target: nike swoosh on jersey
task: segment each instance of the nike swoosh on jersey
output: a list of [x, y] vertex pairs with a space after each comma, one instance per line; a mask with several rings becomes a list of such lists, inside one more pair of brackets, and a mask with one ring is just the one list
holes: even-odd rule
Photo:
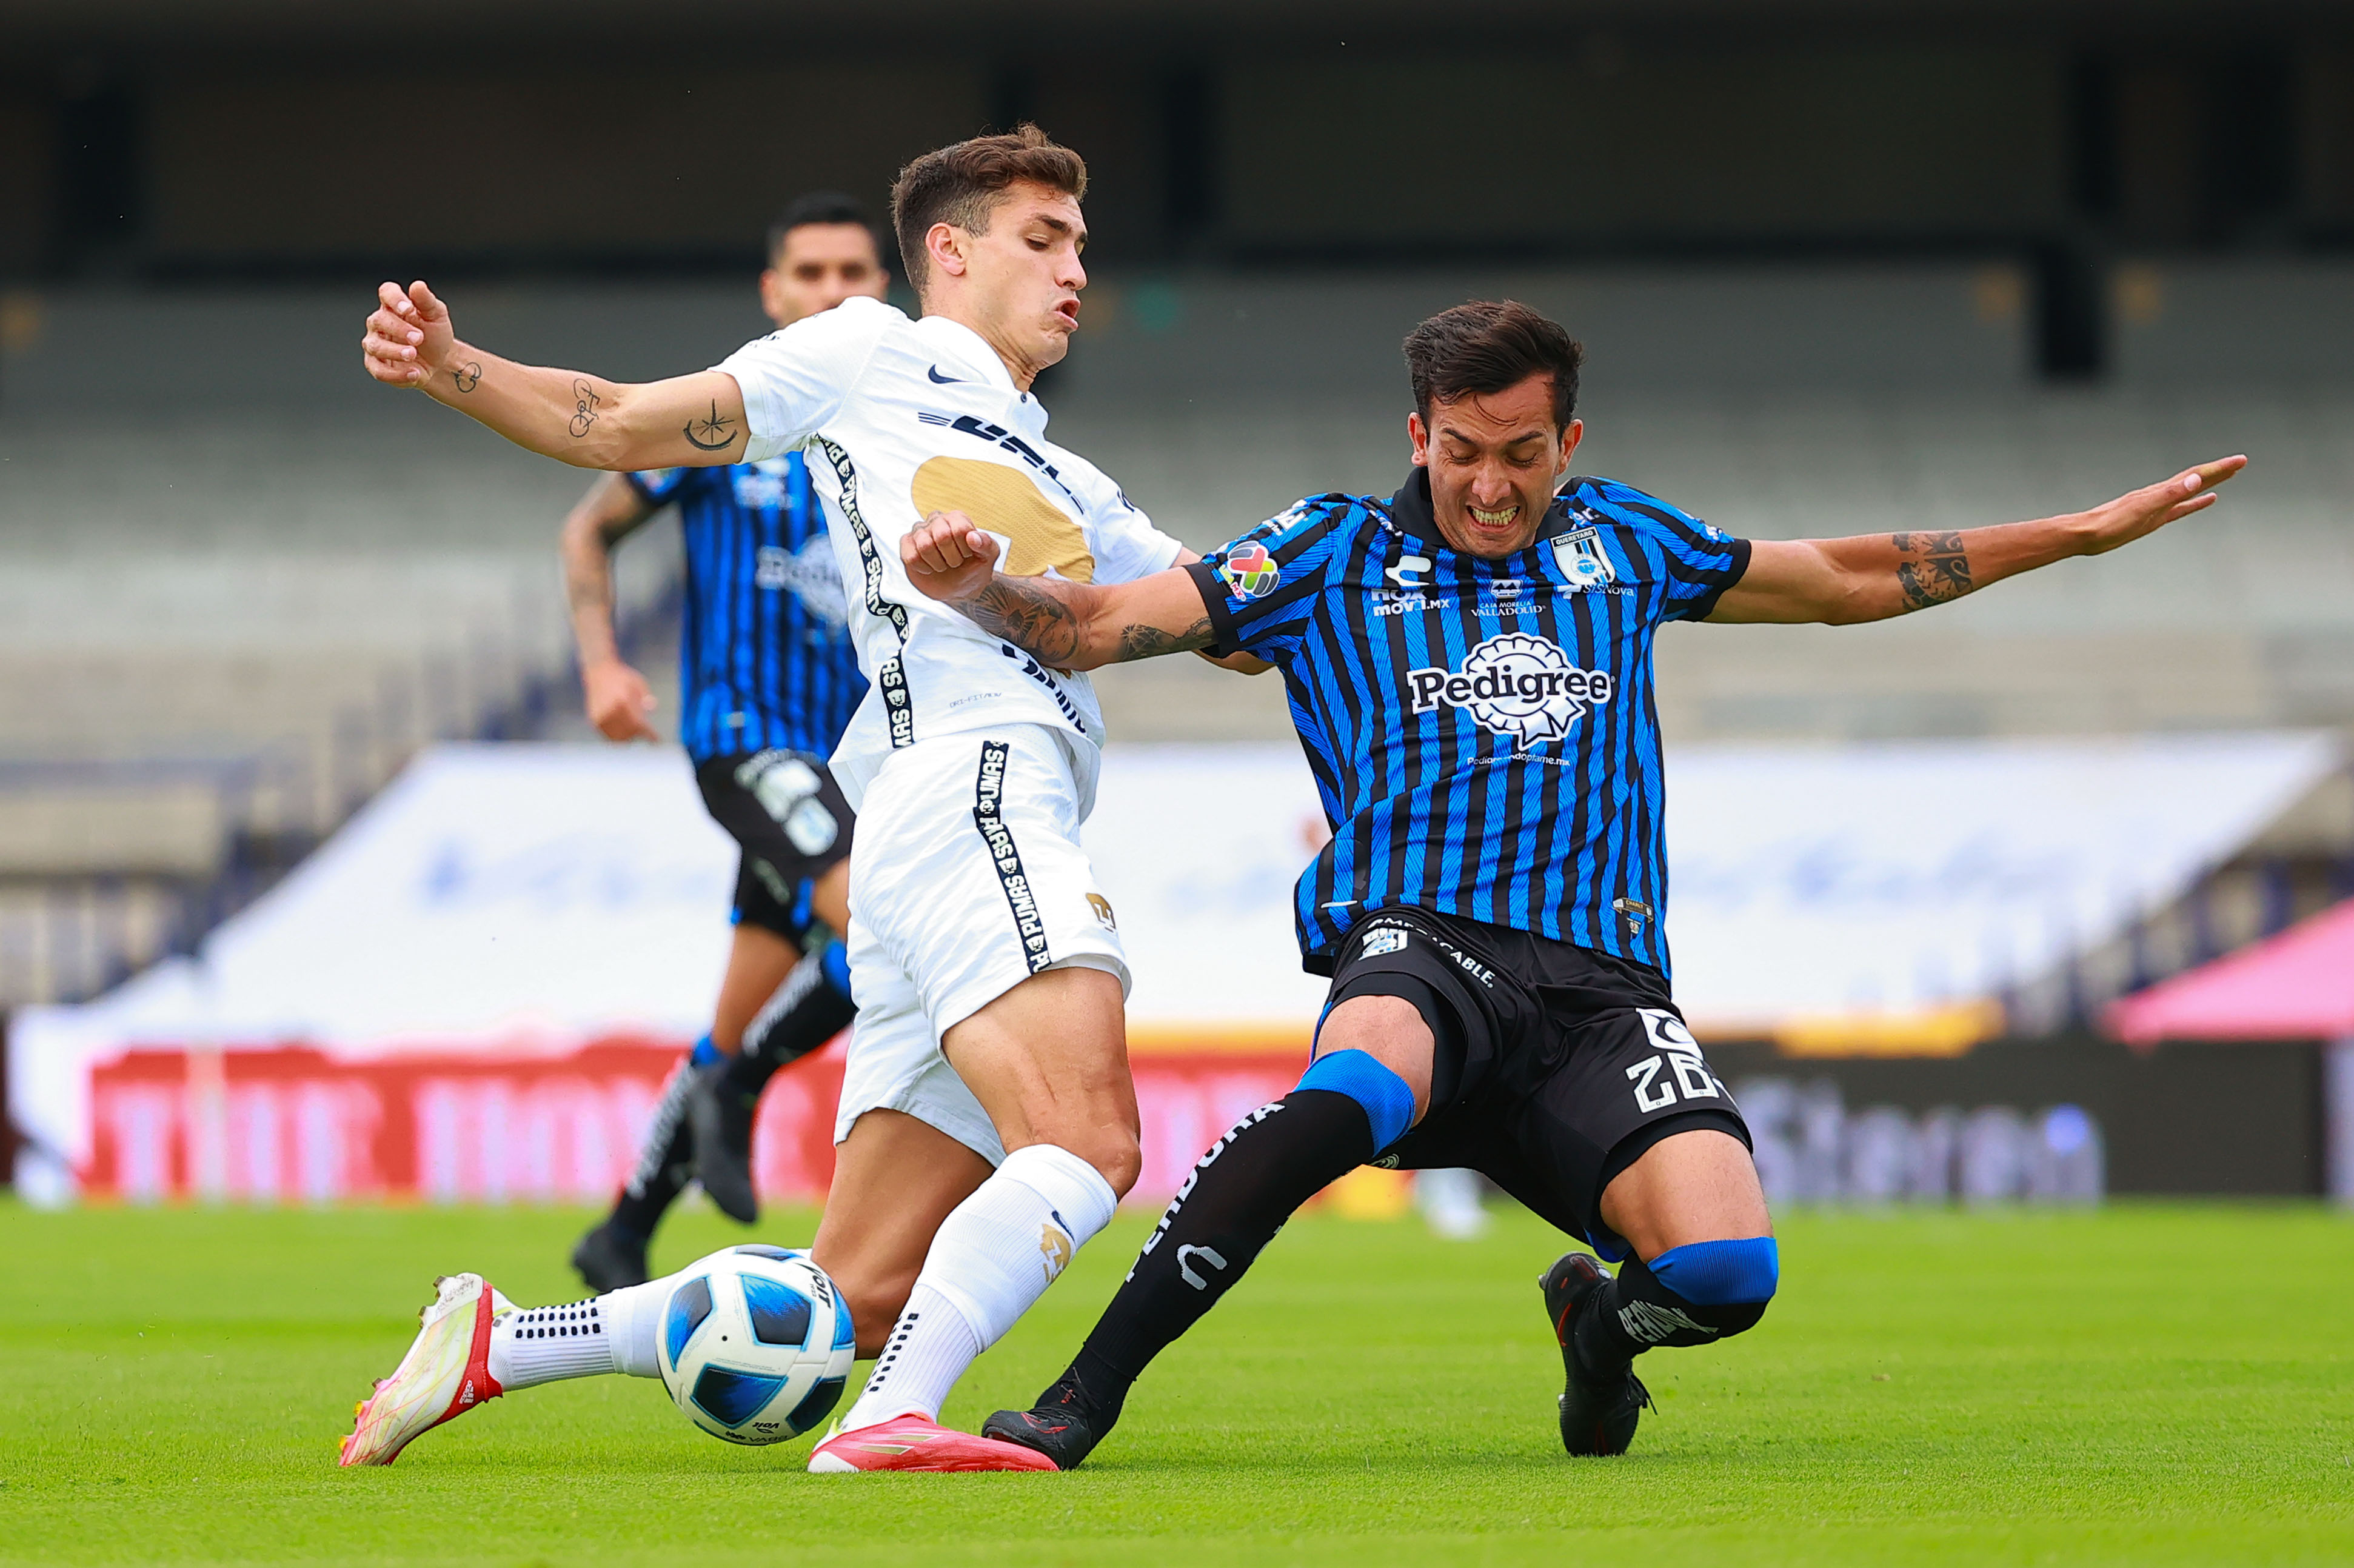
[[936, 366], [928, 367], [927, 374], [929, 380], [934, 383], [942, 385], [954, 384], [964, 384], [965, 378], [949, 377], [942, 375]]

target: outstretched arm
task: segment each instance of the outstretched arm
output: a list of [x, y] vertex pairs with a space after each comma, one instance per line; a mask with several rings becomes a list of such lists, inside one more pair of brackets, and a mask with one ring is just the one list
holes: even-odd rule
[[1042, 577], [1003, 576], [995, 571], [998, 544], [960, 512], [935, 513], [901, 540], [901, 556], [911, 581], [920, 592], [949, 605], [987, 631], [1062, 670], [1087, 670], [1116, 662], [1210, 647], [1215, 639], [1201, 590], [1182, 566], [1117, 586], [1097, 586]]
[[391, 282], [379, 285], [379, 306], [368, 318], [363, 344], [365, 367], [381, 384], [417, 389], [482, 423], [520, 446], [578, 467], [620, 471], [723, 464], [742, 460], [749, 439], [742, 396], [735, 377], [723, 372], [708, 371], [648, 384], [620, 384], [568, 370], [519, 365], [455, 339], [448, 308], [419, 281], [404, 291]]
[[2244, 455], [2205, 463], [2083, 513], [1960, 531], [1909, 532], [1822, 540], [1753, 541], [1750, 564], [1741, 580], [1719, 599], [1709, 621], [1850, 624], [1887, 619], [1950, 601], [1995, 581], [2071, 557], [2111, 551], [2214, 503], [2214, 489], [2246, 466]]

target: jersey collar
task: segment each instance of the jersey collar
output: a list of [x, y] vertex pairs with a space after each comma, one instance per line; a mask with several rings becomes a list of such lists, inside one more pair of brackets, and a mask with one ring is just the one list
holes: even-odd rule
[[[1427, 469], [1417, 466], [1390, 503], [1390, 515], [1394, 525], [1417, 550], [1458, 556], [1437, 526]], [[1542, 575], [1543, 564], [1548, 554], [1540, 547], [1551, 534], [1559, 531], [1553, 524], [1565, 521], [1567, 501], [1556, 493], [1530, 547], [1509, 556], [1492, 561], [1474, 556], [1462, 556], [1460, 559], [1487, 568], [1494, 575]]]
[[1013, 397], [1021, 394], [1001, 357], [977, 332], [949, 317], [927, 315], [918, 319], [917, 329], [933, 341], [929, 345], [945, 361], [941, 369], [957, 371]]

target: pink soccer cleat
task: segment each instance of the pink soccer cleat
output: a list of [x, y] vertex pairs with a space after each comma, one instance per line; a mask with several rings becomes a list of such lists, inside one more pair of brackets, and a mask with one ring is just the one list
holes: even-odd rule
[[1058, 1467], [1044, 1454], [1017, 1445], [943, 1427], [931, 1419], [912, 1414], [830, 1436], [812, 1451], [807, 1468], [815, 1475], [877, 1471], [930, 1472], [1054, 1471]]
[[437, 1278], [437, 1298], [420, 1311], [421, 1330], [392, 1375], [376, 1383], [370, 1396], [357, 1405], [355, 1431], [340, 1445], [340, 1466], [390, 1465], [412, 1439], [504, 1393], [486, 1367], [493, 1323], [514, 1306], [479, 1276], [468, 1273]]

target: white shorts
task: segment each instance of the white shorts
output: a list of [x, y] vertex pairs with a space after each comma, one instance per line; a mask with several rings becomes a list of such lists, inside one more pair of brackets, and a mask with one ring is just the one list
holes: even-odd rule
[[835, 1129], [839, 1143], [864, 1111], [885, 1107], [917, 1117], [996, 1163], [1005, 1153], [987, 1113], [940, 1053], [940, 1035], [1035, 973], [1066, 966], [1100, 969], [1119, 978], [1125, 997], [1131, 979], [1111, 911], [1080, 845], [1080, 826], [1092, 801], [1093, 771], [1073, 758], [1064, 738], [1044, 726], [1019, 725], [925, 739], [890, 755], [864, 793], [851, 871], [848, 959], [856, 1011]]

